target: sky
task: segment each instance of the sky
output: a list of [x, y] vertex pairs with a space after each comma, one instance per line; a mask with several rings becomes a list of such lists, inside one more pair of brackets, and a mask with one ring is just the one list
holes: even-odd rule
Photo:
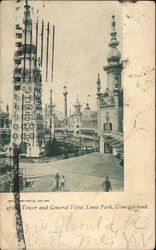
[[[117, 1], [73, 1], [29, 1], [31, 8], [31, 16], [34, 28], [33, 37], [35, 43], [35, 24], [38, 17], [39, 25], [39, 48], [40, 46], [40, 36], [42, 19], [45, 25], [44, 34], [44, 54], [42, 71], [43, 95], [42, 101], [44, 107], [46, 102], [49, 104], [50, 91], [51, 85], [53, 90], [53, 101], [59, 111], [63, 112], [64, 109], [63, 88], [66, 84], [68, 93], [68, 113], [73, 111], [73, 105], [76, 100], [77, 94], [82, 105], [83, 110], [87, 101], [88, 101], [92, 109], [96, 110], [96, 88], [97, 74], [100, 73], [102, 92], [106, 87], [107, 81], [106, 72], [103, 71], [103, 66], [107, 64], [107, 54], [109, 49], [108, 44], [110, 39], [111, 25], [111, 17], [114, 13], [116, 17], [116, 25], [117, 37], [120, 42], [119, 49], [122, 54], [122, 5]], [[22, 23], [24, 8], [24, 1], [20, 1], [17, 5], [16, 1], [2, 1], [1, 6], [1, 65], [1, 83], [0, 88], [1, 105], [4, 109], [8, 102], [11, 111], [13, 102], [13, 74], [14, 64], [13, 59], [15, 48], [15, 23]], [[48, 82], [45, 81], [46, 43], [46, 28], [48, 21], [50, 24], [49, 63], [49, 72]], [[51, 78], [51, 59], [52, 37], [52, 26], [55, 25], [55, 45], [54, 68], [54, 80], [52, 85]], [[38, 47], [39, 55], [40, 57], [40, 50]]]

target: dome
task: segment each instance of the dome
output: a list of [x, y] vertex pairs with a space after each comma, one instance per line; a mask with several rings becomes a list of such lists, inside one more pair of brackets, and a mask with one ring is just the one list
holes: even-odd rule
[[112, 61], [119, 62], [120, 61], [121, 55], [120, 51], [116, 48], [113, 48], [111, 47], [108, 53], [107, 57], [107, 61], [110, 62], [114, 62]]

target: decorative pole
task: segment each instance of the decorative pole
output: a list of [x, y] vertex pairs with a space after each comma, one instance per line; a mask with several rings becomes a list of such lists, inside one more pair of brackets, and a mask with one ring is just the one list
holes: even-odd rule
[[30, 52], [29, 50], [30, 55], [29, 68], [29, 83], [31, 80], [31, 52], [32, 38], [32, 22], [31, 24], [30, 37]]
[[67, 126], [67, 97], [68, 91], [67, 93], [67, 88], [68, 87], [64, 86], [64, 93], [63, 91], [64, 99], [64, 116], [65, 122], [65, 126]]
[[98, 137], [100, 137], [101, 133], [101, 116], [100, 105], [101, 91], [100, 93], [101, 87], [101, 85], [100, 74], [98, 74], [97, 85], [97, 106], [98, 120]]
[[53, 24], [53, 31], [52, 44], [52, 65], [51, 76], [51, 80], [53, 84], [53, 74], [54, 60], [54, 46], [55, 32], [55, 27]]
[[47, 44], [46, 57], [46, 83], [48, 79], [48, 59], [49, 45], [49, 23], [48, 21], [47, 28]]
[[51, 143], [52, 133], [52, 88], [50, 91], [50, 141]]
[[35, 63], [37, 67], [37, 59], [38, 45], [38, 20], [37, 18], [36, 29], [36, 59]]
[[41, 38], [41, 66], [42, 68], [43, 56], [43, 45], [44, 31], [44, 21], [42, 21], [42, 25]]

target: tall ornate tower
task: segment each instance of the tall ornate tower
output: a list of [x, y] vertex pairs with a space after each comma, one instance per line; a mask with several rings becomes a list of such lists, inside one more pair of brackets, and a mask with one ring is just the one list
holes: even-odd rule
[[78, 95], [77, 98], [77, 99], [74, 105], [73, 104], [74, 108], [74, 115], [73, 113], [74, 117], [74, 135], [76, 136], [78, 133], [81, 127], [82, 116], [81, 107], [82, 106], [78, 99]]
[[112, 22], [111, 24], [112, 30], [110, 34], [111, 38], [109, 45], [110, 49], [108, 53], [107, 59], [108, 63], [105, 67], [104, 65], [104, 71], [106, 71], [107, 75], [107, 87], [111, 93], [113, 93], [115, 88], [116, 79], [118, 79], [118, 87], [120, 90], [121, 86], [121, 78], [122, 64], [120, 63], [121, 55], [121, 54], [117, 48], [117, 47], [119, 44], [116, 37], [117, 33], [115, 29], [115, 24], [116, 26], [115, 19], [115, 15], [112, 15]]
[[101, 118], [100, 109], [100, 105], [101, 91], [101, 85], [100, 74], [98, 74], [97, 85], [97, 107], [98, 121], [98, 138], [100, 136], [101, 132]]
[[98, 122], [98, 135], [100, 139], [100, 152], [105, 153], [112, 151], [111, 145], [109, 145], [109, 138], [114, 138], [114, 134], [122, 132], [123, 109], [123, 93], [121, 85], [121, 74], [122, 70], [121, 55], [117, 47], [119, 44], [116, 37], [117, 33], [115, 29], [115, 17], [113, 14], [111, 25], [111, 34], [110, 32], [111, 39], [109, 43], [110, 48], [108, 53], [107, 60], [108, 64], [103, 68], [107, 75], [107, 87], [103, 93], [101, 93], [101, 84], [99, 76], [97, 82], [97, 100]]
[[25, 154], [29, 156], [29, 152], [27, 149], [29, 148], [31, 156], [39, 156], [40, 148], [42, 144], [44, 137], [43, 130], [42, 103], [41, 99], [42, 95], [42, 79], [40, 69], [40, 60], [37, 60], [36, 51], [36, 47], [33, 43], [32, 32], [32, 21], [30, 17], [30, 6], [26, 0], [24, 7], [25, 8], [23, 21], [24, 27], [22, 34], [22, 29], [17, 23], [16, 28], [16, 36], [18, 40], [16, 44], [17, 49], [15, 53], [14, 60], [15, 63], [14, 78], [13, 116], [12, 129], [12, 142], [20, 146], [21, 154]]
[[68, 87], [64, 86], [64, 92], [63, 90], [64, 100], [64, 114], [65, 126], [67, 126], [67, 94], [68, 96], [67, 88]]

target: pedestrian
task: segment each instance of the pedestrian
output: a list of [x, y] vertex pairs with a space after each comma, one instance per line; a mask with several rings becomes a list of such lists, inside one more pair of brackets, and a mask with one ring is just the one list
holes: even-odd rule
[[61, 182], [60, 180], [61, 185], [60, 189], [64, 191], [66, 180], [64, 174], [61, 178]]
[[59, 190], [59, 184], [60, 176], [58, 171], [55, 177], [56, 183], [56, 190]]
[[111, 183], [108, 176], [106, 176], [106, 178], [104, 182], [102, 183], [103, 191], [108, 192], [111, 190], [112, 190]]

